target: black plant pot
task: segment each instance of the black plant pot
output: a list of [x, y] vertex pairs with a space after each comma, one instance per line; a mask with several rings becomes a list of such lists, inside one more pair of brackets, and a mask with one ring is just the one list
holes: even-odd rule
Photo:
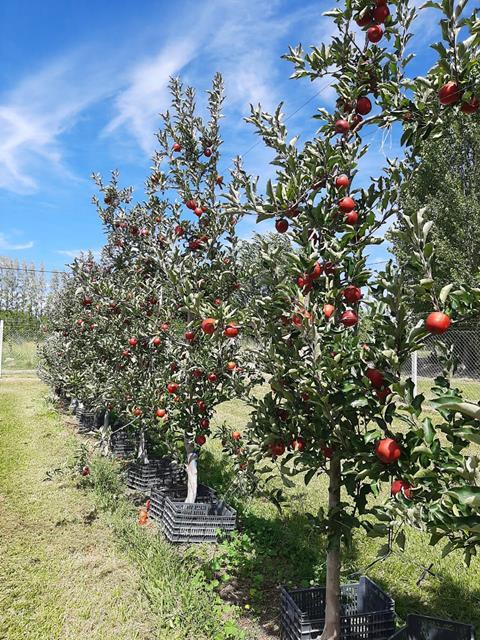
[[409, 614], [407, 617], [407, 625], [396, 633], [391, 636], [389, 640], [475, 640], [475, 631], [473, 626], [469, 624], [464, 624], [456, 622], [424, 616]]

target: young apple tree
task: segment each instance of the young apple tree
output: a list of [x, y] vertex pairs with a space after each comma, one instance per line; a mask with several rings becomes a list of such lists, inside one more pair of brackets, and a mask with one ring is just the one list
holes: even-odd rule
[[[433, 392], [438, 396], [440, 423], [424, 416], [422, 395], [414, 396], [412, 380], [401, 378], [401, 369], [430, 333], [440, 335], [480, 311], [480, 291], [458, 283], [437, 290], [434, 283], [434, 250], [429, 238], [428, 212], [403, 213], [399, 187], [415, 171], [417, 151], [423, 138], [442, 135], [444, 111], [468, 124], [478, 106], [479, 87], [478, 52], [480, 37], [474, 15], [463, 17], [465, 2], [426, 3], [440, 11], [443, 42], [433, 45], [440, 58], [424, 77], [410, 78], [406, 75], [416, 9], [406, 0], [374, 3], [354, 0], [328, 13], [338, 29], [329, 46], [315, 47], [308, 55], [298, 46], [286, 56], [295, 66], [294, 77], [330, 78], [339, 97], [333, 114], [321, 108], [315, 116], [323, 122], [315, 137], [300, 148], [297, 137], [289, 141], [280, 107], [273, 115], [254, 107], [248, 119], [275, 155], [276, 176], [261, 193], [255, 181], [246, 181], [243, 201], [235, 191], [230, 198], [232, 211], [256, 212], [259, 221], [273, 219], [278, 233], [288, 235], [293, 245], [287, 255], [288, 271], [279, 268], [279, 250], [264, 242], [263, 251], [269, 295], [257, 300], [255, 320], [263, 372], [269, 376], [270, 391], [254, 404], [248, 431], [239, 443], [245, 459], [258, 462], [258, 472], [274, 478], [276, 466], [288, 486], [292, 475], [303, 472], [306, 484], [320, 471], [329, 477], [329, 503], [324, 525], [327, 533], [326, 624], [320, 640], [340, 640], [341, 547], [351, 544], [354, 530], [363, 526], [370, 535], [383, 535], [391, 522], [410, 522], [433, 531], [432, 543], [448, 537], [451, 546], [464, 546], [468, 558], [478, 541], [480, 490], [477, 459], [466, 450], [470, 442], [479, 440], [478, 406], [467, 416], [461, 413], [460, 392], [451, 390], [446, 376], [437, 380]], [[418, 278], [413, 288], [405, 279], [402, 268], [389, 262], [379, 273], [368, 268], [370, 247], [382, 243], [384, 226], [398, 216], [414, 250], [408, 259]], [[397, 133], [401, 125], [404, 159], [390, 158], [379, 177], [369, 179], [361, 171], [361, 158], [370, 152], [364, 135], [377, 127]], [[383, 508], [372, 502], [383, 482], [390, 485], [392, 498]], [[416, 297], [429, 301], [430, 310], [419, 324], [413, 317]]]

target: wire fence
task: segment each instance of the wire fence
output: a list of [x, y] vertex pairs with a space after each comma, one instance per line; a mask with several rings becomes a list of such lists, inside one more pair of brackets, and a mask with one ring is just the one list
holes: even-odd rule
[[27, 373], [35, 372], [38, 364], [38, 347], [41, 343], [43, 339], [43, 335], [40, 329], [40, 323], [16, 319], [0, 320], [0, 369], [0, 375], [13, 375], [21, 373]]
[[[443, 374], [450, 379], [451, 385], [456, 388], [460, 389], [466, 399], [476, 402], [480, 401], [480, 328], [468, 330], [450, 329], [441, 339], [435, 336], [429, 336], [423, 348], [412, 355], [411, 360], [403, 372], [405, 376], [410, 376], [416, 386], [418, 393], [423, 393], [427, 399], [432, 397], [431, 388], [434, 382], [435, 378]], [[440, 352], [442, 343], [451, 352], [455, 365], [454, 370], [444, 372], [440, 357]]]

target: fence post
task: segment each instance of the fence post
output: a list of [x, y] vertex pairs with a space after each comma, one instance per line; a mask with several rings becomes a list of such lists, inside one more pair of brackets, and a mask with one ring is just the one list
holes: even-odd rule
[[417, 395], [418, 391], [418, 371], [417, 367], [418, 363], [418, 354], [416, 351], [412, 353], [412, 379], [414, 386], [414, 395]]
[[3, 337], [4, 321], [0, 319], [0, 378], [2, 374], [2, 367], [3, 347]]

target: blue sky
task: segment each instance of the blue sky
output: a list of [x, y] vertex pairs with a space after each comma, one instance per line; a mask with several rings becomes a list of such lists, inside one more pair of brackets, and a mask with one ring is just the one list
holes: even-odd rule
[[[49, 269], [62, 269], [78, 251], [102, 247], [102, 230], [90, 197], [96, 191], [89, 177], [93, 170], [107, 176], [112, 169], [119, 168], [123, 185], [133, 185], [139, 200], [155, 141], [153, 133], [159, 124], [158, 113], [168, 106], [167, 82], [170, 75], [179, 75], [203, 93], [216, 70], [224, 74], [227, 98], [223, 130], [225, 159], [245, 153], [257, 139], [242, 120], [253, 101], [271, 109], [284, 99], [286, 115], [292, 114], [328, 82], [290, 81], [291, 66], [280, 58], [290, 44], [316, 45], [331, 38], [332, 22], [320, 14], [335, 3], [327, 0], [230, 0], [176, 1], [48, 0], [42, 3], [26, 0], [0, 3], [0, 212], [0, 254], [42, 263]], [[422, 73], [434, 59], [426, 44], [434, 32], [434, 15], [429, 11], [417, 22], [414, 45], [420, 54], [410, 72]], [[292, 135], [313, 130], [310, 117], [318, 106], [330, 107], [335, 97], [328, 87], [288, 120]], [[378, 132], [370, 138], [372, 150], [363, 167], [365, 175], [375, 175], [382, 163], [383, 155], [397, 155], [397, 141]], [[259, 143], [245, 155], [245, 164], [250, 173], [268, 176], [268, 154]], [[242, 236], [249, 237], [253, 231], [250, 220], [239, 229]], [[377, 249], [374, 257], [383, 258], [386, 250]]]

